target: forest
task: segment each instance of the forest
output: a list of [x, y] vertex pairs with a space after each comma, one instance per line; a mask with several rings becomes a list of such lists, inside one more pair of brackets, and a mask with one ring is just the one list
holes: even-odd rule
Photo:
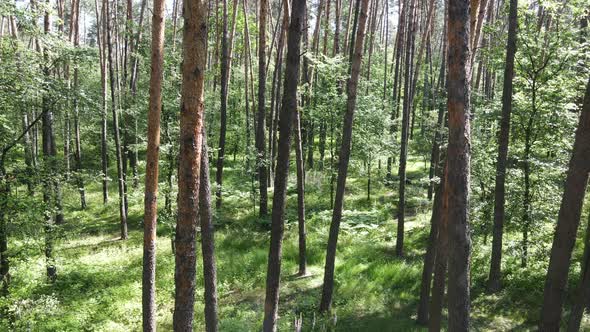
[[587, 196], [590, 166], [590, 0], [0, 0], [0, 331], [523, 331], [590, 331], [590, 200]]

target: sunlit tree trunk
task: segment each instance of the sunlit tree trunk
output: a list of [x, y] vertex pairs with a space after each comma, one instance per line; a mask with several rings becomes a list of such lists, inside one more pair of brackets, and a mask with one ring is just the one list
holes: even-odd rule
[[199, 202], [199, 193], [202, 151], [202, 132], [204, 112], [204, 76], [206, 67], [207, 41], [207, 4], [204, 0], [184, 1], [184, 11], [183, 56], [180, 119], [180, 145], [178, 175], [178, 213], [175, 240], [176, 253], [175, 258], [175, 304], [173, 318], [173, 326], [175, 331], [191, 331], [193, 325], [196, 266], [196, 232]]
[[142, 299], [143, 323], [143, 331], [148, 332], [156, 331], [156, 291], [155, 287], [156, 277], [156, 238], [157, 216], [158, 173], [160, 142], [160, 121], [162, 106], [162, 90], [163, 72], [165, 17], [165, 0], [154, 0], [152, 24], [151, 66], [150, 81], [146, 163], [144, 207], [144, 227], [143, 260]]

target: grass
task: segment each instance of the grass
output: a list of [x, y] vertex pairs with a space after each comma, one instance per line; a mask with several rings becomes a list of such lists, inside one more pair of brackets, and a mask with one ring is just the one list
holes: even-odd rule
[[[366, 179], [359, 177], [360, 172], [352, 172], [349, 179], [336, 263], [336, 283], [333, 312], [324, 318], [316, 314], [321, 291], [326, 241], [331, 216], [329, 178], [319, 171], [308, 171], [306, 192], [308, 236], [308, 277], [296, 277], [298, 253], [295, 177], [290, 178], [288, 193], [281, 287], [279, 331], [291, 331], [295, 317], [303, 316], [303, 330], [372, 331], [404, 331], [423, 330], [414, 322], [419, 290], [423, 256], [429, 225], [430, 207], [422, 180], [426, 175], [423, 160], [411, 159], [408, 169], [408, 206], [406, 228], [405, 258], [397, 258], [394, 253], [396, 222], [394, 216], [397, 203], [396, 190], [384, 186], [383, 173], [374, 176], [371, 202], [366, 199]], [[57, 281], [53, 284], [46, 283], [41, 240], [11, 239], [12, 281], [10, 295], [1, 300], [9, 309], [0, 322], [0, 330], [65, 331], [137, 331], [141, 329], [142, 219], [142, 190], [131, 190], [129, 201], [129, 239], [120, 242], [116, 188], [112, 187], [110, 203], [103, 205], [98, 182], [88, 185], [88, 210], [79, 211], [77, 192], [71, 187], [64, 191], [66, 221], [55, 249], [58, 271]], [[249, 181], [244, 181], [242, 163], [229, 161], [225, 169], [224, 206], [215, 214], [220, 331], [255, 331], [261, 328], [269, 235], [268, 220], [259, 220], [251, 199]], [[475, 238], [472, 263], [472, 313], [474, 330], [535, 330], [542, 293], [546, 262], [523, 269], [517, 268], [517, 259], [507, 258], [507, 285], [498, 295], [487, 295], [484, 290], [490, 246]], [[157, 273], [157, 322], [160, 330], [171, 330], [174, 289], [174, 258], [171, 252], [170, 226], [160, 223], [158, 230]], [[195, 317], [195, 330], [203, 330], [203, 286], [202, 271], [198, 265]], [[587, 317], [583, 328], [590, 329]]]

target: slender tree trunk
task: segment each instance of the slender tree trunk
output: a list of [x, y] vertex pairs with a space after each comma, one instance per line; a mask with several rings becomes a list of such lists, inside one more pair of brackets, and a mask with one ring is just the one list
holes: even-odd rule
[[353, 123], [361, 65], [369, 0], [362, 0], [361, 3], [360, 13], [356, 35], [353, 55], [351, 65], [351, 75], [347, 85], [347, 106], [343, 124], [342, 135], [342, 143], [339, 156], [339, 165], [336, 194], [328, 241], [322, 293], [322, 298], [320, 304], [320, 311], [325, 312], [329, 310], [331, 306], [334, 283], [335, 257], [339, 230], [342, 214], [345, 187], [351, 148]]
[[429, 312], [428, 329], [432, 332], [437, 332], [441, 330], [442, 315], [442, 311], [445, 289], [448, 260], [449, 251], [449, 235], [448, 228], [449, 224], [448, 211], [449, 192], [447, 178], [448, 171], [445, 163], [440, 191], [442, 194], [440, 218], [438, 228], [438, 237], [436, 241], [433, 284]]
[[[51, 109], [52, 105], [48, 94], [44, 93], [42, 97], [42, 108], [43, 112], [42, 119], [42, 126], [44, 165], [48, 174], [44, 179], [43, 200], [46, 206], [44, 231], [45, 229], [45, 244], [46, 274], [51, 283], [56, 279], [57, 273], [53, 251], [54, 230], [57, 219], [53, 214], [54, 205], [57, 205], [57, 190], [58, 181], [53, 177], [57, 177], [56, 166], [56, 159], [57, 151], [55, 141], [53, 125], [53, 113]], [[51, 26], [49, 8], [50, 8], [49, 1], [46, 1], [47, 8], [44, 14], [44, 31], [45, 35], [49, 35]], [[43, 56], [44, 59], [43, 74], [46, 80], [50, 79], [49, 57], [47, 49], [43, 49]]]
[[494, 212], [494, 221], [491, 264], [488, 282], [488, 290], [492, 292], [497, 292], [501, 286], [501, 269], [502, 247], [503, 228], [505, 216], [505, 188], [506, 166], [508, 151], [510, 128], [510, 120], [512, 109], [513, 79], [514, 75], [514, 65], [516, 49], [516, 42], [517, 16], [518, 0], [510, 0], [510, 5], [508, 23], [508, 37], [504, 75], [504, 80], [502, 102], [502, 114], [498, 136], [499, 141], [498, 146], [498, 158], [496, 164], [496, 174]]
[[[80, 174], [82, 166], [81, 153], [80, 125], [78, 96], [79, 90], [79, 70], [77, 65], [75, 65], [73, 82], [74, 88], [73, 108], [74, 124], [74, 166], [76, 182], [80, 196], [80, 202], [82, 210], [86, 208], [86, 202], [84, 182], [81, 174]], [[79, 14], [80, 10], [79, 5], [79, 0], [75, 1], [72, 1], [72, 9], [70, 30], [70, 39], [72, 39], [75, 47], [79, 47], [80, 40], [79, 31]]]
[[572, 250], [576, 239], [576, 235], [579, 224], [584, 197], [590, 171], [590, 79], [586, 88], [584, 101], [577, 130], [575, 136], [574, 146], [570, 162], [553, 242], [545, 286], [540, 328], [541, 331], [558, 331], [565, 292]]
[[[437, 125], [435, 130], [431, 154], [429, 174], [429, 185], [427, 197], [431, 200], [434, 186], [432, 180], [435, 174], [435, 171], [438, 166], [440, 159], [440, 148], [444, 127], [445, 112], [446, 110], [443, 103], [439, 103], [438, 108], [437, 121]], [[442, 57], [441, 64], [437, 86], [434, 91], [435, 95], [433, 99], [437, 103], [437, 99], [436, 95], [438, 91], [445, 91], [440, 87], [444, 85], [446, 66], [446, 23], [443, 32], [443, 42], [441, 56]]]
[[447, 156], [448, 165], [447, 180], [449, 193], [448, 209], [449, 259], [448, 301], [449, 323], [449, 331], [469, 331], [470, 295], [469, 285], [471, 240], [470, 240], [468, 215], [470, 170], [470, 90], [469, 83], [470, 79], [469, 18], [469, 0], [449, 0], [448, 7], [448, 38], [449, 42], [448, 59], [449, 68], [448, 81], [448, 96], [447, 105], [449, 117], [449, 140]]
[[111, 91], [113, 126], [117, 164], [118, 185], [119, 193], [119, 207], [121, 231], [120, 229], [121, 239], [127, 239], [127, 220], [125, 184], [123, 169], [123, 160], [121, 142], [119, 130], [119, 113], [116, 93], [117, 91], [117, 84], [115, 76], [114, 59], [114, 49], [112, 39], [111, 23], [110, 6], [107, 0], [103, 0], [103, 6], [106, 6], [105, 16], [106, 22], [107, 37], [106, 41], [108, 49], [108, 62]]
[[334, 43], [333, 50], [333, 54], [331, 55], [336, 56], [340, 51], [340, 36], [341, 16], [342, 4], [342, 0], [336, 0], [335, 17], [334, 23], [335, 27], [333, 39]]
[[[406, 24], [405, 21], [405, 13], [407, 10], [408, 5], [407, 0], [399, 0], [399, 17], [397, 31], [395, 50], [395, 64], [393, 84], [393, 102], [394, 106], [391, 115], [392, 124], [390, 127], [390, 135], [394, 135], [397, 131], [397, 127], [393, 122], [398, 119], [400, 99], [399, 87], [401, 86], [401, 65], [402, 59], [405, 29]], [[391, 179], [391, 171], [393, 162], [393, 158], [389, 156], [387, 166], [387, 177]]]
[[267, 173], [268, 170], [266, 156], [265, 131], [266, 105], [265, 101], [266, 85], [266, 27], [268, 0], [260, 0], [259, 35], [258, 47], [259, 63], [258, 74], [259, 72], [257, 123], [256, 132], [257, 164], [260, 196], [259, 209], [259, 216], [266, 216], [268, 212]]
[[350, 48], [349, 44], [349, 40], [351, 32], [351, 24], [353, 16], [353, 5], [356, 1], [357, 4], [359, 0], [349, 0], [349, 7], [348, 11], [346, 29], [345, 36], [343, 53], [346, 54], [349, 50]]
[[208, 332], [215, 332], [218, 330], [217, 305], [217, 272], [214, 251], [214, 227], [212, 218], [211, 197], [209, 174], [209, 162], [206, 132], [203, 125], [202, 136], [201, 169], [201, 184], [199, 190], [199, 220], [201, 224], [201, 241], [203, 260], [204, 286], [205, 307], [204, 311], [205, 319], [205, 330]]
[[142, 301], [143, 323], [143, 331], [148, 332], [156, 331], [156, 291], [155, 287], [156, 275], [156, 244], [157, 210], [158, 179], [160, 140], [160, 121], [162, 106], [162, 94], [161, 96], [163, 73], [165, 14], [165, 0], [154, 0], [152, 27], [151, 66], [149, 100], [148, 124], [144, 206], [144, 232], [143, 255]]
[[266, 284], [265, 312], [263, 326], [263, 331], [276, 331], [277, 327], [280, 276], [282, 249], [282, 242], [284, 230], [284, 220], [291, 141], [292, 127], [297, 112], [297, 88], [299, 80], [299, 74], [301, 47], [301, 36], [303, 32], [303, 27], [305, 0], [293, 0], [291, 23], [289, 27], [283, 99], [279, 121], [279, 138], [277, 150], [277, 162], [275, 176], [270, 245]]
[[[33, 164], [33, 149], [30, 132], [26, 130], [24, 138], [24, 147], [26, 170], [26, 176], [27, 192], [30, 196], [34, 196], [34, 182], [33, 177], [35, 172], [35, 168]], [[29, 127], [29, 121], [28, 112], [24, 112], [23, 117], [23, 128], [25, 129]]]
[[[408, 34], [406, 38], [405, 59], [405, 68], [404, 97], [403, 104], [402, 125], [400, 159], [398, 174], [399, 180], [399, 199], [397, 209], [397, 220], [398, 218], [396, 241], [396, 255], [401, 257], [403, 254], [404, 232], [405, 212], [405, 196], [406, 174], [407, 156], [411, 107], [412, 103], [411, 83], [413, 44], [413, 40], [415, 32], [415, 26], [410, 19], [407, 26], [408, 30]], [[415, 9], [415, 0], [410, 0], [409, 7], [409, 13], [413, 13]]]
[[174, 331], [191, 331], [193, 324], [196, 265], [196, 245], [195, 241], [199, 202], [202, 143], [202, 132], [204, 112], [204, 75], [206, 67], [207, 51], [207, 4], [204, 0], [184, 1], [184, 18], [183, 53], [180, 124], [180, 146], [178, 174], [178, 212], [175, 242], [176, 249], [175, 264], [175, 307], [173, 317]]
[[7, 206], [7, 202], [9, 197], [10, 189], [3, 165], [0, 165], [0, 283], [2, 288], [0, 293], [1, 297], [7, 295], [11, 277], [10, 276], [10, 262], [8, 256], [8, 240], [6, 216]]
[[223, 15], [221, 47], [221, 96], [220, 119], [220, 134], [217, 161], [216, 182], [217, 186], [216, 191], [216, 208], [220, 209], [222, 201], [222, 190], [223, 170], [225, 153], [225, 149], [227, 125], [227, 113], [229, 69], [228, 22], [228, 8], [227, 0], [222, 0], [223, 11]]
[[100, 14], [99, 13], [98, 0], [95, 0], [95, 7], [97, 26], [97, 42], [99, 53], [101, 81], [101, 106], [102, 110], [101, 115], [101, 168], [103, 205], [108, 202], [108, 158], [107, 135], [107, 113], [108, 115], [107, 105], [108, 101], [107, 96], [107, 83], [106, 68], [105, 45], [104, 46], [106, 33], [104, 30], [106, 19], [105, 13], [106, 9], [104, 0]]
[[301, 138], [300, 117], [300, 111], [297, 111], [295, 115], [295, 121], [294, 125], [295, 137], [296, 161], [297, 179], [297, 201], [298, 223], [299, 249], [299, 269], [298, 273], [301, 277], [307, 274], [306, 265], [306, 237], [305, 214], [305, 173], [303, 163], [303, 155]]
[[[436, 187], [436, 191], [430, 224], [430, 229], [426, 252], [424, 257], [424, 261], [420, 293], [420, 298], [418, 307], [417, 320], [418, 324], [427, 325], [429, 321], [429, 303], [433, 274], [435, 267], [435, 258], [438, 257], [437, 246], [437, 241], [439, 241], [441, 224], [443, 216], [443, 213], [446, 213], [443, 208], [443, 196], [444, 184], [443, 167], [438, 167], [436, 174], [441, 178], [441, 182]], [[440, 288], [435, 291], [440, 292]]]

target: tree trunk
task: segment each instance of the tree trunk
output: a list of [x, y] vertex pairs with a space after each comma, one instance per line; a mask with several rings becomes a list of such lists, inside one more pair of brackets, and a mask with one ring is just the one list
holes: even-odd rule
[[114, 49], [112, 39], [113, 37], [111, 31], [111, 15], [108, 0], [103, 0], [103, 6], [106, 6], [105, 16], [106, 22], [107, 37], [106, 41], [108, 49], [108, 62], [111, 91], [113, 125], [115, 148], [117, 160], [117, 169], [119, 196], [120, 228], [121, 239], [127, 239], [127, 218], [126, 203], [125, 182], [123, 170], [123, 160], [121, 142], [119, 130], [119, 113], [117, 101], [117, 85], [115, 76], [114, 59]]
[[152, 26], [151, 67], [148, 122], [145, 184], [144, 207], [144, 232], [143, 255], [142, 301], [143, 323], [143, 331], [156, 331], [156, 291], [155, 287], [156, 275], [156, 240], [157, 218], [158, 173], [160, 142], [160, 121], [162, 106], [163, 57], [164, 57], [165, 0], [156, 0], [153, 7]]
[[512, 109], [513, 79], [514, 75], [514, 66], [516, 47], [517, 11], [518, 5], [518, 0], [510, 0], [508, 36], [506, 56], [502, 102], [502, 115], [500, 123], [500, 130], [498, 134], [498, 157], [496, 165], [495, 195], [494, 206], [494, 220], [491, 264], [488, 282], [488, 290], [495, 293], [501, 289], [501, 268], [502, 248], [503, 228], [505, 216], [505, 188], [506, 166], [508, 151], [510, 128], [510, 120]]
[[229, 64], [228, 27], [228, 8], [227, 0], [222, 0], [223, 12], [222, 34], [221, 45], [221, 95], [220, 120], [220, 132], [218, 152], [216, 168], [216, 182], [217, 186], [216, 191], [216, 208], [220, 209], [222, 201], [222, 189], [223, 171], [225, 152], [227, 125], [227, 106], [228, 98]]
[[[427, 325], [429, 321], [429, 300], [432, 282], [433, 273], [435, 269], [435, 258], [438, 257], [437, 244], [439, 240], [441, 224], [443, 216], [446, 212], [443, 208], [444, 180], [444, 167], [437, 167], [437, 174], [440, 178], [440, 183], [437, 185], [430, 224], [430, 229], [426, 252], [424, 257], [424, 261], [421, 284], [419, 306], [418, 304], [417, 320], [418, 324]], [[440, 284], [439, 288], [433, 291], [433, 298], [435, 292], [440, 292]], [[444, 279], [442, 288], [444, 289]]]
[[289, 26], [285, 74], [284, 91], [279, 122], [279, 137], [277, 149], [277, 160], [275, 176], [270, 245], [266, 284], [265, 312], [263, 326], [263, 331], [276, 331], [277, 327], [280, 277], [285, 208], [286, 202], [287, 181], [288, 177], [292, 127], [297, 111], [297, 90], [299, 79], [301, 36], [303, 32], [303, 27], [305, 0], [293, 0], [291, 22]]
[[335, 27], [335, 29], [333, 39], [334, 44], [333, 49], [333, 57], [337, 55], [340, 51], [340, 36], [341, 16], [342, 4], [342, 0], [336, 0], [335, 17], [334, 23]]
[[267, 172], [266, 148], [265, 139], [265, 129], [266, 107], [265, 103], [266, 81], [266, 25], [268, 4], [268, 0], [260, 0], [259, 34], [258, 51], [259, 59], [259, 64], [258, 73], [259, 73], [257, 122], [256, 133], [257, 162], [260, 197], [259, 208], [259, 215], [262, 217], [268, 214]]
[[[398, 119], [400, 94], [399, 94], [401, 83], [401, 66], [403, 50], [403, 45], [405, 26], [405, 13], [407, 10], [408, 4], [400, 0], [399, 1], [399, 17], [396, 40], [395, 51], [395, 64], [393, 84], [393, 101], [394, 105], [391, 117], [392, 124], [389, 129], [392, 136], [396, 133], [397, 127], [393, 122]], [[391, 172], [393, 161], [393, 157], [388, 158], [387, 172], [388, 178], [391, 178]]]
[[206, 67], [207, 37], [207, 27], [206, 23], [207, 7], [205, 0], [197, 1], [184, 1], [184, 17], [183, 54], [180, 123], [180, 146], [178, 174], [178, 212], [175, 242], [176, 249], [175, 262], [175, 307], [173, 317], [174, 331], [188, 331], [192, 330], [194, 307], [196, 264], [196, 245], [195, 241], [199, 202], [199, 193], [202, 144], [202, 132], [204, 112], [204, 75]]
[[361, 5], [355, 44], [351, 65], [351, 75], [347, 85], [347, 106], [343, 124], [342, 135], [342, 143], [339, 155], [339, 165], [336, 194], [328, 241], [322, 293], [322, 298], [320, 304], [320, 311], [325, 312], [329, 310], [331, 306], [334, 283], [335, 257], [339, 230], [342, 214], [344, 194], [351, 148], [353, 123], [357, 94], [357, 90], [361, 66], [369, 0], [362, 0]]
[[99, 51], [101, 86], [101, 100], [102, 104], [101, 121], [101, 168], [103, 205], [108, 202], [108, 158], [107, 135], [107, 113], [108, 115], [107, 105], [108, 101], [107, 96], [107, 83], [106, 68], [105, 45], [104, 46], [106, 33], [104, 30], [106, 19], [105, 12], [106, 10], [105, 1], [103, 1], [103, 6], [99, 15], [98, 0], [95, 0], [95, 7], [97, 26], [97, 43]]
[[[438, 108], [437, 121], [431, 153], [429, 175], [429, 186], [427, 196], [431, 200], [434, 187], [434, 184], [432, 180], [434, 176], [440, 160], [440, 147], [444, 128], [445, 112], [446, 110], [442, 102], [440, 102]], [[446, 66], [446, 23], [443, 29], [443, 34], [442, 58], [438, 81], [436, 89], [434, 89], [434, 95], [433, 100], [437, 103], [437, 93], [444, 90], [440, 88], [444, 85]]]
[[297, 179], [297, 201], [298, 223], [299, 249], [299, 269], [298, 273], [301, 277], [307, 274], [306, 267], [306, 237], [305, 214], [305, 173], [303, 163], [303, 155], [301, 138], [300, 117], [300, 111], [297, 111], [295, 115], [295, 121], [294, 125], [295, 137], [296, 161]]
[[[55, 178], [57, 175], [56, 159], [57, 151], [55, 141], [53, 126], [53, 113], [51, 109], [51, 105], [50, 96], [45, 92], [42, 97], [42, 108], [43, 112], [42, 119], [42, 132], [43, 142], [42, 149], [44, 157], [44, 165], [48, 174], [44, 179], [43, 200], [46, 206], [44, 231], [45, 229], [45, 244], [46, 274], [51, 283], [56, 279], [57, 274], [53, 252], [53, 247], [54, 229], [57, 222], [57, 218], [53, 216], [54, 205], [56, 205], [57, 194], [56, 189], [58, 182]], [[44, 48], [43, 52], [44, 64], [42, 72], [47, 81], [50, 77], [49, 59], [48, 50]], [[46, 9], [44, 16], [44, 31], [45, 35], [49, 35], [51, 26], [49, 9]], [[46, 1], [47, 8], [50, 8], [49, 1]]]
[[[412, 82], [411, 77], [412, 70], [413, 40], [415, 33], [415, 25], [410, 19], [407, 25], [408, 33], [406, 38], [405, 59], [405, 68], [404, 97], [403, 104], [402, 125], [400, 159], [398, 174], [399, 180], [399, 199], [397, 209], [397, 220], [398, 218], [396, 241], [396, 255], [401, 257], [403, 254], [404, 232], [405, 212], [405, 195], [406, 175], [407, 155], [409, 134], [410, 116], [412, 104], [412, 99], [411, 87]], [[410, 0], [409, 9], [410, 17], [414, 17], [411, 13], [415, 12], [415, 0]]]
[[540, 331], [558, 331], [565, 292], [572, 250], [576, 239], [576, 235], [580, 220], [582, 206], [590, 170], [590, 79], [586, 88], [584, 103], [575, 137], [572, 155], [570, 162], [556, 228], [545, 285], [543, 307], [542, 306]]
[[449, 71], [448, 78], [448, 98], [447, 105], [449, 117], [449, 140], [447, 156], [448, 165], [447, 182], [454, 185], [448, 187], [448, 216], [449, 258], [448, 301], [449, 323], [448, 330], [453, 331], [469, 331], [470, 295], [469, 284], [471, 239], [470, 241], [468, 214], [470, 170], [470, 90], [469, 83], [470, 79], [469, 20], [469, 0], [449, 0], [448, 7], [448, 39], [449, 43], [448, 58]]
[[577, 289], [574, 303], [571, 310], [567, 330], [569, 332], [576, 332], [580, 330], [580, 326], [584, 313], [585, 308], [587, 308], [590, 303], [590, 216], [589, 216], [584, 243], [584, 253], [581, 265], [580, 283]]
[[449, 224], [448, 211], [449, 191], [447, 179], [448, 170], [445, 163], [443, 174], [443, 178], [440, 185], [440, 192], [442, 193], [441, 202], [441, 208], [438, 229], [438, 236], [436, 243], [434, 265], [434, 275], [429, 313], [428, 328], [430, 332], [441, 331], [442, 311], [445, 289], [449, 249], [449, 242], [448, 222]]
[[[80, 204], [82, 209], [86, 209], [86, 202], [84, 182], [81, 172], [82, 165], [81, 154], [80, 122], [79, 113], [79, 104], [78, 100], [79, 86], [79, 70], [78, 66], [75, 66], [74, 71], [74, 97], [73, 102], [74, 120], [74, 166], [76, 182], [80, 196]], [[80, 38], [79, 33], [79, 14], [80, 10], [79, 5], [79, 0], [75, 1], [72, 1], [72, 6], [70, 39], [72, 39], [75, 47], [79, 47]]]
[[209, 174], [209, 162], [207, 142], [205, 127], [203, 125], [202, 136], [201, 169], [201, 184], [199, 190], [199, 219], [201, 226], [201, 243], [203, 259], [204, 287], [205, 307], [204, 311], [205, 317], [205, 330], [208, 332], [215, 332], [218, 330], [217, 305], [217, 272], [214, 251], [214, 227], [212, 218], [211, 197]]

